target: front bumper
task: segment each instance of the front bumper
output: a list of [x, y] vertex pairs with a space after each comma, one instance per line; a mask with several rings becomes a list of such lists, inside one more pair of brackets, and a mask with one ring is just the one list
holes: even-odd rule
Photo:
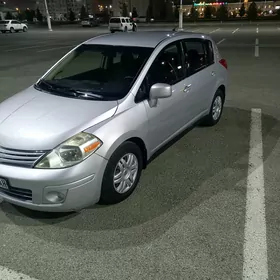
[[[47, 169], [33, 169], [4, 165], [0, 165], [0, 177], [8, 180], [9, 190], [0, 189], [0, 198], [12, 204], [35, 210], [50, 212], [68, 212], [78, 210], [94, 204], [99, 201], [102, 181], [107, 162], [107, 160], [96, 154], [92, 154], [89, 158], [77, 165], [69, 168], [53, 170]], [[66, 196], [63, 201], [59, 203], [53, 203], [47, 199], [47, 195], [56, 192], [62, 193]]]

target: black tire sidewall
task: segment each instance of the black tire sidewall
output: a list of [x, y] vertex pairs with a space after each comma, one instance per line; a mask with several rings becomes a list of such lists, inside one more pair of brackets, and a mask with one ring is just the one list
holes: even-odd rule
[[[108, 161], [103, 177], [101, 189], [101, 194], [99, 203], [104, 204], [112, 204], [120, 202], [124, 200], [131, 195], [137, 186], [140, 179], [143, 167], [143, 158], [142, 153], [139, 147], [134, 143], [129, 141], [125, 142], [117, 148]], [[123, 194], [119, 194], [115, 189], [113, 183], [113, 178], [115, 169], [120, 159], [127, 153], [132, 153], [137, 157], [138, 163], [138, 173], [135, 181], [133, 185], [130, 190]]]

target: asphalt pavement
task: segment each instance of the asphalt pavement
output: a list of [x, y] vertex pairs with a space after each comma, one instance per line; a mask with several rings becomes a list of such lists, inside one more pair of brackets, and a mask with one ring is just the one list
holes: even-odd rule
[[[242, 24], [189, 25], [185, 26], [185, 30], [210, 34], [218, 44], [221, 53], [228, 63], [230, 78], [230, 85], [223, 117], [218, 125], [212, 128], [198, 127], [183, 136], [150, 163], [144, 172], [139, 185], [134, 194], [127, 200], [114, 206], [95, 206], [74, 214], [50, 214], [34, 212], [4, 203], [0, 204], [0, 279], [77, 280], [145, 280], [248, 279], [253, 280], [280, 279], [280, 190], [279, 186], [280, 178], [280, 95], [279, 78], [280, 56], [280, 24]], [[106, 28], [68, 28], [56, 28], [52, 33], [42, 29], [31, 29], [28, 33], [0, 34], [0, 102], [35, 82], [47, 69], [75, 45], [98, 34], [107, 32]], [[160, 29], [172, 30], [171, 25]], [[139, 31], [152, 28], [140, 27]]]

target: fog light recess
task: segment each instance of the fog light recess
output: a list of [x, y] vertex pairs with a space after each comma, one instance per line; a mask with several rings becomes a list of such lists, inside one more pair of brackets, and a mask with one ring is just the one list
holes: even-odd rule
[[67, 191], [61, 192], [55, 191], [51, 191], [47, 193], [45, 197], [46, 199], [47, 200], [52, 203], [61, 203], [65, 200]]

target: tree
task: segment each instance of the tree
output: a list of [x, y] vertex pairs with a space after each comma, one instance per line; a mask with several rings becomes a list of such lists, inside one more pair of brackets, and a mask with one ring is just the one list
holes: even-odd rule
[[241, 6], [240, 10], [239, 8], [239, 13], [240, 17], [243, 17], [244, 16], [246, 12], [244, 2]]
[[212, 17], [212, 8], [210, 6], [206, 6], [205, 10], [204, 11], [204, 18], [207, 19], [211, 19]]
[[26, 9], [24, 13], [25, 15], [24, 14], [25, 19], [29, 22], [33, 22], [33, 20], [35, 12], [28, 9]]
[[217, 18], [222, 21], [227, 19], [228, 17], [228, 10], [226, 6], [224, 5], [222, 5], [218, 8], [217, 13]]
[[250, 5], [247, 12], [248, 14], [248, 19], [251, 20], [256, 20], [257, 18], [257, 6], [255, 2], [253, 1]]
[[80, 13], [80, 19], [83, 19], [87, 18], [88, 15], [86, 9], [84, 5], [82, 5]]
[[137, 18], [138, 16], [137, 10], [136, 7], [133, 7], [132, 16], [132, 18]]
[[121, 1], [119, 2], [120, 6], [121, 16], [126, 17], [128, 17], [128, 9], [127, 5], [125, 1]]
[[43, 18], [43, 17], [39, 9], [40, 8], [37, 8], [36, 13], [36, 17], [39, 22], [42, 22]]
[[197, 10], [196, 9], [194, 5], [193, 5], [190, 12], [190, 18], [195, 21], [196, 20], [197, 20], [199, 15]]
[[153, 7], [151, 3], [148, 5], [148, 6], [146, 14], [146, 17], [147, 21], [151, 21], [149, 20], [154, 17], [153, 11]]
[[8, 11], [6, 14], [5, 19], [10, 20], [8, 19], [13, 19], [13, 14], [12, 16], [11, 12]]
[[75, 13], [71, 10], [73, 9], [70, 9], [69, 18], [69, 19], [71, 22], [75, 21]]

